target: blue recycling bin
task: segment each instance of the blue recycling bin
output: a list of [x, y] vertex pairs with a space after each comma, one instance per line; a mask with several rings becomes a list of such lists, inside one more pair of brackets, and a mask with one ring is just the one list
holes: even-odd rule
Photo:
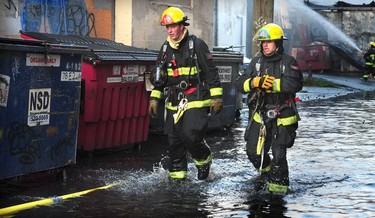
[[9, 178], [62, 167], [76, 163], [77, 138], [80, 103], [81, 83], [81, 71], [82, 55], [85, 49], [84, 47], [57, 45], [52, 45], [42, 41], [4, 38], [0, 38], [0, 171], [0, 179]]

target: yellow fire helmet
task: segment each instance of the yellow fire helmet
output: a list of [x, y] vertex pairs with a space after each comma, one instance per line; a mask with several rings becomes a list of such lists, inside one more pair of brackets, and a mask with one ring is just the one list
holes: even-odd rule
[[162, 26], [164, 26], [172, 24], [182, 23], [185, 25], [187, 24], [188, 26], [188, 23], [184, 22], [188, 20], [184, 13], [180, 8], [174, 7], [168, 7], [162, 14], [160, 20], [161, 27]]
[[279, 25], [272, 23], [270, 23], [265, 25], [260, 29], [258, 30], [257, 35], [257, 40], [260, 41], [279, 40], [284, 40], [288, 39], [284, 36], [284, 33], [282, 29]]
[[375, 47], [375, 41], [374, 43], [373, 41], [369, 43], [370, 46]]

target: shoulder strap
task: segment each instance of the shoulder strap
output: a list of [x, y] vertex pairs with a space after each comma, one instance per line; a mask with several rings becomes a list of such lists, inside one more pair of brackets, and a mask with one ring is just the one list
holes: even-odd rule
[[196, 37], [195, 35], [191, 35], [189, 38], [189, 46], [190, 58], [193, 58], [195, 53], [194, 46], [195, 41]]

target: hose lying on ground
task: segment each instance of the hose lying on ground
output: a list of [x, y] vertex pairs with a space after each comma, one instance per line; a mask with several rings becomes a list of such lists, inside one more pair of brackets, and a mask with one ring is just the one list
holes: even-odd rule
[[76, 198], [94, 191], [106, 189], [123, 183], [126, 181], [122, 181], [114, 183], [108, 185], [95, 188], [82, 191], [68, 194], [60, 196], [56, 196], [44, 199], [26, 203], [21, 204], [7, 207], [3, 208], [0, 208], [0, 216], [9, 215], [13, 214], [20, 211], [33, 208], [39, 206], [46, 206], [55, 204], [60, 203], [67, 199], [72, 198]]

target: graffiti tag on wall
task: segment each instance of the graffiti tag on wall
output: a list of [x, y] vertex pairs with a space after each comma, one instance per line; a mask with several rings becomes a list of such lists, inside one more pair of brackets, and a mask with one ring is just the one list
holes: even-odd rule
[[93, 14], [88, 13], [84, 0], [46, 0], [42, 1], [38, 0], [25, 0], [21, 17], [22, 31], [40, 32], [44, 32], [48, 33], [70, 35], [89, 36], [90, 32], [95, 29], [93, 21]]
[[6, 17], [13, 17], [17, 18], [18, 16], [18, 10], [17, 8], [18, 4], [18, 0], [5, 0], [4, 3], [3, 12]]

